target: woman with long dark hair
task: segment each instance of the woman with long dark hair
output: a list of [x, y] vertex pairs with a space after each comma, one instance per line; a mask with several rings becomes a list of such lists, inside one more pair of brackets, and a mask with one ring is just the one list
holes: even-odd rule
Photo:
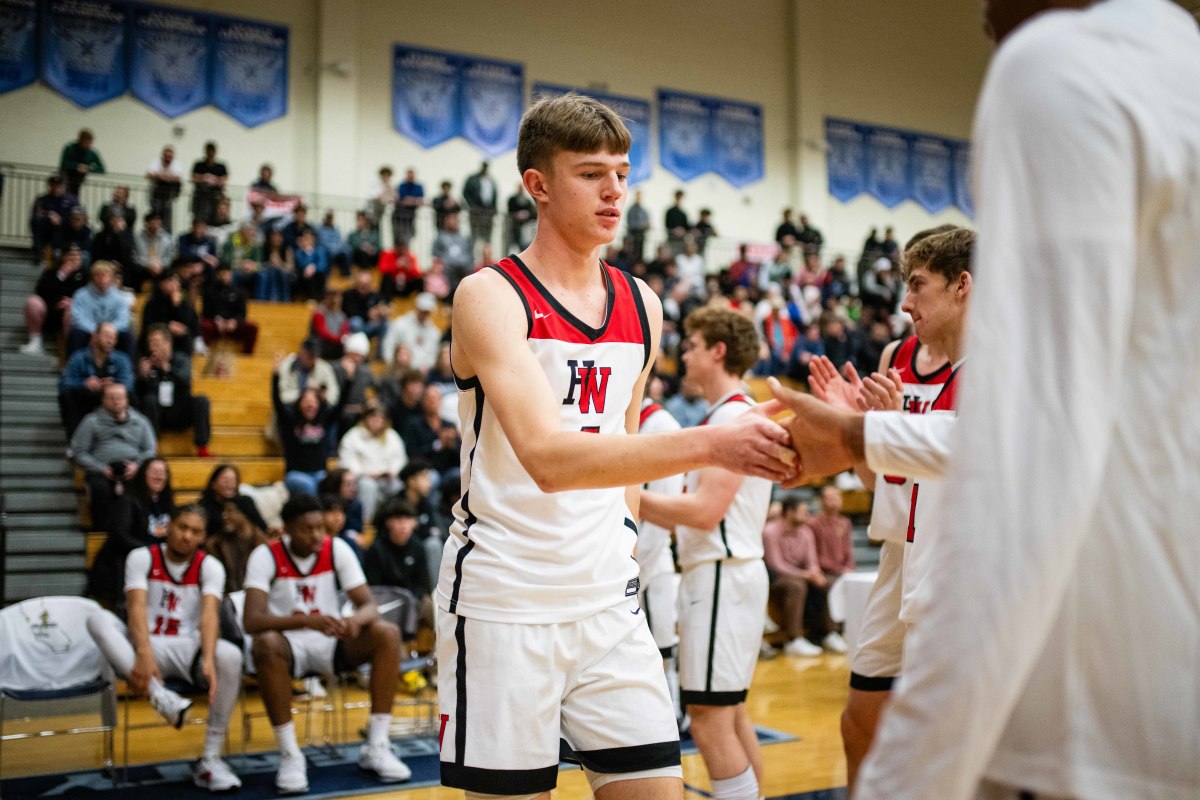
[[199, 503], [206, 513], [207, 519], [207, 536], [212, 537], [221, 534], [223, 527], [223, 515], [225, 503], [233, 502], [253, 526], [264, 532], [268, 532], [269, 528], [252, 498], [239, 492], [240, 481], [240, 472], [235, 465], [228, 463], [221, 463], [214, 468], [199, 499]]
[[137, 548], [161, 541], [165, 538], [169, 520], [175, 506], [169, 466], [163, 458], [153, 457], [143, 462], [124, 493], [116, 498], [113, 508], [112, 522], [104, 544], [98, 553], [89, 574], [86, 595], [112, 607], [117, 607], [124, 598], [124, 564], [128, 553]]
[[337, 404], [331, 406], [311, 383], [292, 405], [284, 403], [280, 396], [279, 385], [280, 380], [278, 365], [272, 379], [272, 397], [277, 419], [278, 430], [283, 447], [285, 464], [285, 484], [290, 495], [304, 494], [317, 495], [319, 482], [327, 475], [325, 467], [330, 448], [331, 432], [335, 429], [348, 395], [348, 382], [343, 381]]

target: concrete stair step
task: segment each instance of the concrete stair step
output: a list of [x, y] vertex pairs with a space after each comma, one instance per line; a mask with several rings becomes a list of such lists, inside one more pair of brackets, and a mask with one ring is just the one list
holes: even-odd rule
[[7, 509], [11, 512], [75, 512], [78, 507], [78, 495], [73, 491], [64, 490], [56, 492], [14, 492], [7, 495]]
[[8, 380], [12, 380], [14, 375], [25, 374], [56, 374], [60, 373], [57, 357], [50, 354], [35, 356], [25, 355], [13, 350], [0, 351], [0, 370]]
[[9, 493], [40, 491], [56, 492], [61, 491], [75, 492], [73, 477], [69, 471], [65, 471], [59, 476], [29, 476], [25, 475], [5, 476], [0, 483], [0, 489]]
[[71, 475], [73, 470], [72, 466], [65, 460], [65, 454], [63, 458], [30, 458], [26, 457], [0, 458], [0, 477], [29, 475], [48, 476]]
[[39, 573], [18, 573], [7, 576], [6, 581], [4, 602], [11, 603], [35, 597], [58, 595], [81, 595], [86, 586], [86, 575], [81, 570], [73, 572]]
[[86, 535], [78, 530], [45, 530], [43, 531], [18, 531], [9, 533], [7, 539], [7, 554], [67, 553], [72, 554], [84, 553], [86, 548]]
[[19, 375], [0, 384], [0, 398], [9, 397], [17, 398], [24, 397], [36, 399], [49, 398], [56, 398], [58, 391], [58, 378], [50, 374], [35, 373]]
[[80, 519], [77, 509], [70, 512], [14, 512], [10, 510], [7, 516], [10, 537], [16, 533], [21, 532], [36, 533], [40, 536], [47, 532], [64, 531], [81, 532]]
[[0, 396], [0, 412], [4, 412], [6, 416], [10, 414], [35, 415], [44, 415], [42, 419], [53, 419], [58, 417], [58, 407], [56, 395], [44, 396], [39, 397], [21, 396], [10, 397]]
[[6, 569], [10, 579], [14, 574], [29, 573], [35, 573], [39, 574], [72, 571], [77, 570], [82, 571], [87, 569], [86, 555], [82, 553], [54, 554], [49, 555], [41, 554], [18, 555], [10, 554], [6, 556]]

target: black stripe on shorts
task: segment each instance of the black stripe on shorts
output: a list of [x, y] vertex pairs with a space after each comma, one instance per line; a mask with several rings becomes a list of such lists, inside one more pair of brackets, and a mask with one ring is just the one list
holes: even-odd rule
[[730, 706], [739, 704], [745, 701], [748, 690], [718, 692], [708, 691], [698, 691], [680, 690], [680, 700], [682, 705], [723, 706]]
[[851, 671], [850, 680], [850, 688], [860, 691], [874, 692], [885, 691], [891, 691], [896, 678], [892, 676], [874, 677], [864, 676]]
[[559, 768], [557, 763], [545, 768], [518, 770], [506, 770], [471, 767], [443, 761], [441, 765], [441, 782], [444, 786], [482, 794], [503, 795], [528, 795], [552, 791], [556, 785]]
[[631, 773], [677, 766], [681, 765], [680, 745], [678, 739], [669, 741], [648, 744], [583, 751], [575, 750], [575, 756], [583, 766], [597, 773], [612, 774]]

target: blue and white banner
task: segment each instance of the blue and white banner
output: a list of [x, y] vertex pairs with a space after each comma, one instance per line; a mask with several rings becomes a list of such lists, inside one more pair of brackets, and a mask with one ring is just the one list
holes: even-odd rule
[[765, 174], [762, 106], [715, 99], [712, 103], [712, 124], [714, 171], [736, 188], [741, 188], [761, 180]]
[[131, 30], [130, 86], [134, 96], [169, 119], [209, 104], [210, 16], [177, 9], [152, 6], [139, 6], [134, 8]]
[[952, 174], [953, 144], [945, 139], [931, 136], [918, 135], [911, 137], [911, 166], [913, 199], [927, 211], [936, 214], [948, 208], [953, 202], [953, 178]]
[[54, 90], [81, 107], [88, 108], [120, 96], [128, 90], [126, 58], [127, 20], [128, 8], [125, 4], [103, 0], [50, 0], [46, 7], [41, 39], [41, 79]]
[[706, 98], [688, 94], [660, 89], [658, 93], [659, 121], [659, 156], [661, 165], [668, 171], [684, 181], [689, 181], [713, 169], [711, 123], [710, 108]]
[[828, 190], [831, 195], [841, 202], [848, 202], [866, 190], [866, 131], [864, 126], [848, 121], [826, 118], [826, 126]]
[[651, 116], [650, 103], [644, 100], [544, 83], [535, 83], [531, 92], [535, 99], [558, 97], [572, 91], [589, 96], [609, 107], [623, 119], [631, 135], [631, 146], [629, 155], [630, 171], [627, 181], [629, 185], [636, 185], [649, 179], [654, 168], [650, 158], [650, 120]]
[[37, 49], [37, 8], [35, 0], [0, 0], [0, 95], [33, 83], [37, 75], [36, 53]]
[[523, 66], [517, 63], [469, 57], [463, 57], [461, 71], [461, 105], [462, 137], [477, 147], [485, 156], [491, 158], [515, 149], [517, 144], [519, 125], [524, 108], [525, 87]]
[[909, 169], [909, 137], [902, 133], [887, 129], [875, 128], [867, 132], [867, 191], [886, 207], [892, 208], [912, 197]]
[[288, 104], [288, 58], [289, 32], [287, 27], [224, 17], [212, 17], [211, 88], [213, 104], [246, 127], [256, 127], [286, 115]]
[[954, 205], [971, 217], [974, 212], [970, 197], [969, 162], [970, 143], [936, 136], [826, 117], [827, 170], [829, 192], [837, 201], [848, 202], [866, 191], [890, 209], [910, 199], [932, 214], [937, 214]]
[[966, 142], [956, 142], [953, 147], [953, 185], [954, 203], [963, 213], [974, 218], [975, 210], [971, 189], [972, 185], [971, 172], [971, 145]]
[[430, 148], [457, 136], [461, 128], [459, 92], [459, 59], [451, 54], [397, 45], [393, 46], [393, 124], [396, 130], [425, 148]]

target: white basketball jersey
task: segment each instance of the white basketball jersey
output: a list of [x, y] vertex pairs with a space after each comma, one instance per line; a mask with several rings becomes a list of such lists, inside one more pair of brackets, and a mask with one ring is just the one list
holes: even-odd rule
[[[675, 573], [674, 562], [670, 547], [671, 531], [644, 520], [639, 523], [636, 556], [640, 571], [640, 581], [643, 586], [648, 585], [652, 578], [662, 574]], [[647, 398], [643, 403], [640, 419], [639, 433], [648, 434], [681, 430], [681, 426], [667, 410]], [[660, 494], [674, 496], [683, 493], [684, 476], [680, 474], [645, 483], [646, 490]]]
[[288, 549], [284, 537], [259, 546], [268, 548], [274, 563], [275, 575], [270, 584], [268, 609], [272, 615], [281, 616], [320, 614], [330, 616], [340, 616], [338, 597], [339, 582], [334, 560], [334, 546], [337, 537], [325, 536], [312, 566], [306, 573], [299, 568]]
[[[679, 525], [676, 532], [676, 546], [681, 568], [685, 570], [699, 563], [729, 559], [744, 559], [763, 558], [762, 534], [769, 509], [772, 483], [764, 478], [745, 477], [724, 517], [717, 527], [709, 531], [703, 531]], [[718, 399], [701, 425], [715, 425], [729, 422], [753, 407], [754, 402], [738, 390]], [[689, 472], [685, 481], [686, 491], [695, 492], [699, 483], [700, 471]]]
[[[868, 532], [869, 538], [878, 541], [906, 542], [912, 509], [913, 481], [905, 477], [877, 474], [875, 481], [873, 503]], [[911, 336], [902, 341], [894, 350], [890, 366], [899, 371], [903, 385], [903, 410], [908, 413], [923, 414], [928, 412], [952, 373], [950, 363], [927, 375], [922, 375], [917, 369], [918, 338]]]
[[179, 579], [175, 578], [168, 569], [162, 543], [145, 547], [150, 557], [150, 565], [147, 577], [147, 611], [150, 636], [166, 636], [197, 637], [202, 605], [201, 571], [208, 554], [203, 551], [197, 551]]
[[[482, 620], [542, 624], [578, 620], [637, 595], [638, 567], [633, 555], [638, 532], [621, 487], [544, 493], [520, 463], [487, 398], [477, 377], [457, 382], [462, 435], [462, 493], [446, 545], [437, 592], [438, 606], [448, 612]], [[610, 435], [626, 435], [626, 413], [633, 399], [634, 387], [651, 355], [649, 324], [639, 291], [631, 276], [601, 263], [598, 267], [607, 287], [606, 317], [600, 328], [593, 328], [574, 317], [542, 285], [515, 255], [491, 267], [504, 276], [526, 305], [529, 346], [560, 403], [561, 428]]]

